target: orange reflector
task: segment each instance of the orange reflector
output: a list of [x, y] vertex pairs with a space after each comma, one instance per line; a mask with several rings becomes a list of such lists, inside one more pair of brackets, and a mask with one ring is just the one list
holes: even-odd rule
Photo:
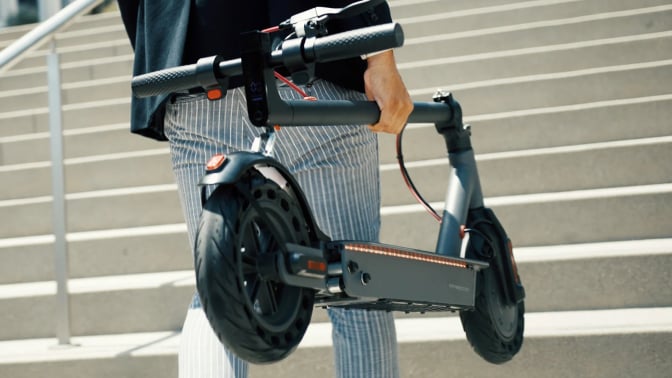
[[281, 127], [280, 125], [274, 125], [274, 130], [277, 131], [275, 132], [280, 131]]
[[306, 96], [305, 95], [304, 100], [309, 101], [317, 101], [317, 98], [313, 96]]
[[444, 256], [434, 254], [430, 254], [404, 250], [385, 246], [362, 244], [352, 243], [354, 244], [345, 244], [344, 247], [347, 251], [360, 252], [393, 257], [438, 264], [451, 266], [461, 268], [467, 268], [467, 264], [464, 262]]
[[308, 260], [307, 263], [307, 268], [310, 270], [315, 271], [326, 272], [327, 268], [326, 263], [319, 261], [312, 260]]
[[222, 98], [223, 96], [223, 91], [219, 88], [214, 88], [216, 89], [211, 89], [206, 92], [206, 95], [209, 100], [217, 100]]
[[213, 155], [207, 163], [206, 168], [207, 171], [213, 171], [219, 169], [226, 160], [226, 156], [222, 154], [215, 154], [217, 155]]

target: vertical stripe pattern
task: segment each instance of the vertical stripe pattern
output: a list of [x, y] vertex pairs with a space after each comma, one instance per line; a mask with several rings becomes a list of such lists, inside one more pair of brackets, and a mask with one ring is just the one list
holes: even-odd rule
[[[341, 126], [285, 127], [278, 133], [273, 155], [293, 173], [304, 191], [320, 228], [334, 239], [351, 239], [377, 241], [380, 227], [380, 197], [377, 140], [375, 135], [362, 125]], [[204, 165], [212, 154], [248, 150], [260, 130], [248, 122], [243, 88], [231, 89], [222, 100], [209, 101], [202, 95], [183, 95], [177, 97], [166, 106], [165, 131], [170, 143], [173, 169], [177, 182], [190, 240], [193, 246], [201, 209], [200, 194], [197, 184], [204, 172]], [[330, 309], [329, 315], [333, 325], [333, 339], [337, 376], [342, 377], [398, 377], [396, 337], [392, 313], [373, 311]], [[196, 295], [185, 320], [179, 354], [179, 372], [181, 378], [246, 377], [248, 368], [246, 363], [225, 350], [212, 332]], [[305, 90], [319, 99], [363, 99], [363, 94], [343, 89], [321, 79]], [[280, 93], [282, 98], [299, 98], [298, 94], [288, 88], [280, 87]]]

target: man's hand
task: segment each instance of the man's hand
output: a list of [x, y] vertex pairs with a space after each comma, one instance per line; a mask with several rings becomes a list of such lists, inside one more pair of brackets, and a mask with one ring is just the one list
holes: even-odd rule
[[392, 49], [390, 50], [367, 58], [368, 67], [364, 75], [365, 88], [366, 94], [369, 99], [377, 103], [381, 111], [381, 115], [378, 123], [370, 126], [370, 129], [375, 132], [384, 132], [394, 134], [399, 134], [405, 126], [409, 115], [413, 109], [413, 104], [409, 94], [397, 69]]

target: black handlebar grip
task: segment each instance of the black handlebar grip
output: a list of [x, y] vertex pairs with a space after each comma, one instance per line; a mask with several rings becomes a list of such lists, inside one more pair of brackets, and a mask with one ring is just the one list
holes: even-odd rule
[[312, 47], [307, 40], [304, 48], [304, 52], [307, 61], [328, 62], [361, 55], [402, 46], [404, 41], [404, 35], [401, 26], [397, 23], [389, 23], [348, 31], [314, 39]]
[[134, 77], [131, 84], [133, 95], [138, 98], [155, 96], [162, 94], [185, 90], [199, 86], [197, 75], [196, 64], [190, 64], [148, 73]]

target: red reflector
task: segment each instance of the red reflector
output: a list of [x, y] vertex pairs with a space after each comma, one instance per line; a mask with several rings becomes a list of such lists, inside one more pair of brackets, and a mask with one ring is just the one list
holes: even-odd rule
[[217, 155], [213, 155], [207, 163], [206, 168], [207, 171], [211, 171], [219, 169], [226, 160], [226, 156], [222, 154], [215, 154]]
[[508, 240], [507, 246], [513, 270], [514, 278], [516, 282], [516, 283], [520, 284], [520, 278], [518, 273], [517, 266], [514, 256], [513, 251], [513, 246], [511, 240]]
[[324, 272], [327, 270], [326, 263], [318, 261], [311, 260], [307, 260], [307, 268], [310, 270], [315, 271]]
[[223, 92], [221, 89], [217, 88], [213, 89], [211, 89], [206, 92], [207, 98], [210, 100], [217, 100], [222, 98], [223, 96]]

